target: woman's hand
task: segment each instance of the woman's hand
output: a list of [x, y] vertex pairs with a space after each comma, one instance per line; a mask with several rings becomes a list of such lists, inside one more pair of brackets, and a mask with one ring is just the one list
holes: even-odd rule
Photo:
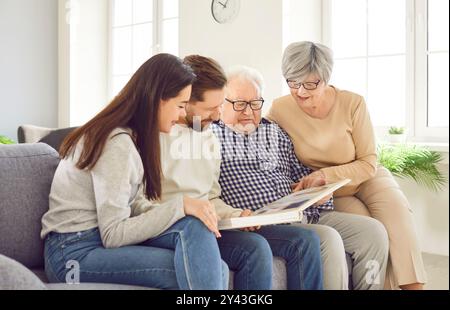
[[214, 206], [211, 202], [192, 198], [185, 196], [183, 200], [184, 202], [184, 211], [186, 215], [194, 216], [200, 220], [206, 225], [209, 230], [215, 234], [216, 238], [220, 238], [221, 235], [218, 229], [218, 218]]
[[[262, 227], [260, 226], [256, 226], [254, 227], [249, 227], [243, 228], [240, 230], [247, 232], [253, 232], [260, 229]], [[246, 217], [252, 215], [253, 212], [251, 210], [245, 209], [240, 215], [240, 217]]]
[[305, 189], [309, 188], [314, 187], [322, 186], [326, 184], [326, 178], [323, 172], [319, 170], [318, 170], [305, 177], [304, 177], [297, 183], [292, 184], [291, 187], [294, 193], [295, 192]]
[[[322, 186], [326, 184], [326, 181], [324, 173], [322, 171], [318, 170], [307, 176], [301, 179], [299, 182], [292, 185], [293, 191], [294, 192], [309, 188], [314, 187]], [[316, 203], [314, 204], [317, 206], [321, 205], [325, 203], [333, 197], [333, 195], [332, 194], [325, 197]]]

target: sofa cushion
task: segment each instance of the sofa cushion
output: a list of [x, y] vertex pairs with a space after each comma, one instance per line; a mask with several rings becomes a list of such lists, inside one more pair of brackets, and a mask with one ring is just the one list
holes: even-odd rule
[[43, 242], [40, 238], [41, 224], [41, 219], [44, 213], [48, 211], [49, 205], [49, 196], [52, 180], [59, 161], [59, 154], [47, 144], [0, 145], [0, 253], [16, 260], [30, 268], [43, 266]]
[[124, 285], [116, 284], [89, 283], [75, 284], [70, 285], [70, 284], [59, 283], [57, 284], [46, 284], [46, 288], [49, 290], [155, 290], [157, 289], [139, 286]]
[[109, 284], [105, 283], [89, 283], [73, 284], [73, 285], [62, 283], [55, 283], [49, 284], [44, 269], [34, 269], [30, 271], [32, 271], [41, 281], [45, 283], [46, 287], [50, 290], [151, 290], [155, 289], [146, 287], [129, 285]]
[[66, 136], [79, 127], [64, 128], [60, 129], [52, 128], [41, 127], [32, 125], [23, 125], [18, 128], [18, 139], [19, 143], [36, 143], [40, 142], [45, 143], [49, 145], [53, 148], [58, 151], [62, 143]]
[[[272, 286], [274, 290], [283, 290], [287, 289], [287, 284], [286, 267], [285, 260], [279, 257], [274, 257], [273, 266], [273, 284]], [[45, 283], [49, 289], [61, 289], [65, 290], [70, 289], [80, 289], [78, 290], [91, 289], [97, 290], [107, 289], [104, 284], [98, 287], [94, 284], [83, 284], [79, 286], [68, 286], [65, 284], [48, 284], [48, 280], [44, 270], [42, 269], [33, 269], [32, 271], [41, 281]], [[233, 288], [234, 272], [230, 271], [229, 285], [229, 289], [232, 290]], [[117, 289], [135, 289], [135, 287], [123, 286]], [[88, 288], [92, 286], [94, 288]]]
[[31, 125], [23, 125], [18, 128], [18, 142], [21, 143], [36, 143], [45, 136], [51, 132], [56, 129], [54, 128], [50, 128]]
[[22, 265], [16, 261], [2, 255], [0, 255], [0, 291], [3, 290], [45, 290], [46, 286], [41, 282], [39, 278], [35, 276], [32, 272]]
[[56, 150], [59, 151], [61, 145], [66, 136], [76, 129], [76, 127], [72, 127], [74, 128], [68, 128], [60, 129], [52, 131], [41, 139], [40, 140], [39, 142], [45, 143], [47, 144]]

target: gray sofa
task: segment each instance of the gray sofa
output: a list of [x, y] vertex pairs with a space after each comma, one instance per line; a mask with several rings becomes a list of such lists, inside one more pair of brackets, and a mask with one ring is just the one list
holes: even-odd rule
[[[6, 146], [0, 144], [0, 289], [85, 289], [89, 290], [96, 289], [144, 289], [146, 288], [121, 285], [101, 284], [82, 284], [78, 285], [58, 284], [48, 284], [44, 271], [43, 242], [40, 238], [41, 222], [41, 217], [48, 209], [48, 198], [54, 173], [59, 161], [58, 153], [45, 143], [34, 143]], [[286, 289], [286, 270], [284, 260], [276, 257], [274, 261], [274, 272], [273, 279], [274, 289]], [[231, 284], [233, 275], [231, 271], [230, 280]]]

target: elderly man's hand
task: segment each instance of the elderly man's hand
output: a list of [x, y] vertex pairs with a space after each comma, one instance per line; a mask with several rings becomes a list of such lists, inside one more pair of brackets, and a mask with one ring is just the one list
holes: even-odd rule
[[[256, 226], [254, 227], [249, 227], [243, 228], [240, 230], [247, 232], [253, 232], [260, 229], [262, 227], [260, 226]], [[251, 216], [253, 212], [251, 210], [245, 209], [240, 215], [240, 217], [244, 217]]]

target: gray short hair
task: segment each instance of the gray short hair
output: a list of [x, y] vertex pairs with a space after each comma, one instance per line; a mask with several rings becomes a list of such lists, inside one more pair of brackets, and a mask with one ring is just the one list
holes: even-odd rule
[[258, 92], [258, 95], [261, 96], [263, 95], [264, 87], [264, 79], [261, 73], [257, 70], [256, 69], [245, 66], [234, 66], [225, 71], [227, 72], [226, 73], [227, 79], [229, 81], [236, 78], [239, 78], [252, 82], [255, 86]]
[[333, 57], [333, 53], [331, 49], [324, 45], [306, 41], [290, 44], [286, 49], [283, 56], [282, 65], [282, 72], [285, 79], [290, 79], [303, 81], [309, 74], [317, 74], [321, 80], [327, 84], [330, 80], [334, 64]]

